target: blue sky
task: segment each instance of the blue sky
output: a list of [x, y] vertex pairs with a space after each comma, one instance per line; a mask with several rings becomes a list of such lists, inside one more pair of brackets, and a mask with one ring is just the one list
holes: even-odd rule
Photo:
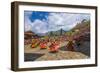
[[90, 14], [76, 13], [69, 13], [65, 12], [67, 13], [63, 12], [49, 12], [35, 11], [24, 11], [24, 19], [25, 31], [29, 31], [30, 30], [36, 33], [46, 33], [50, 31], [56, 31], [62, 29], [66, 31], [68, 31], [74, 27], [75, 27], [77, 23], [80, 23], [83, 19], [87, 19], [88, 21], [90, 18]]

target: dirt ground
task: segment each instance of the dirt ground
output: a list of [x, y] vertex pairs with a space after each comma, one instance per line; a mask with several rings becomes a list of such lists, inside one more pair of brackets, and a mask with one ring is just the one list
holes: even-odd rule
[[89, 44], [90, 43], [86, 42], [81, 46], [77, 48], [76, 46], [75, 51], [68, 51], [68, 49], [64, 46], [68, 43], [67, 42], [63, 42], [60, 46], [62, 47], [58, 49], [60, 50], [59, 51], [55, 53], [50, 53], [48, 49], [43, 49], [41, 50], [39, 46], [35, 48], [31, 48], [31, 46], [30, 48], [31, 44], [27, 45], [24, 46], [25, 50], [24, 51], [24, 60], [27, 61], [40, 61], [55, 60], [62, 60], [67, 59], [65, 60], [70, 59], [85, 59], [90, 57], [89, 51], [90, 52], [89, 48]]

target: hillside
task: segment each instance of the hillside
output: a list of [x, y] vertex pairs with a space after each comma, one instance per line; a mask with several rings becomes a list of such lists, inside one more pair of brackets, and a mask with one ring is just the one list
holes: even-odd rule
[[86, 41], [84, 40], [89, 41], [90, 39], [90, 21], [83, 21], [85, 22], [78, 23], [73, 29], [68, 32], [69, 33], [70, 32], [74, 37], [78, 37], [80, 39]]
[[90, 21], [87, 21], [79, 23], [70, 31], [75, 32], [79, 31], [79, 33], [88, 32], [90, 32]]
[[67, 32], [62, 29], [55, 31], [51, 31], [47, 33], [45, 33], [49, 36], [57, 36], [62, 35], [66, 33]]

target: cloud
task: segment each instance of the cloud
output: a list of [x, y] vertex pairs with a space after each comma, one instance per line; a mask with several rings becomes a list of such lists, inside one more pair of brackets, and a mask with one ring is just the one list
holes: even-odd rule
[[48, 24], [44, 21], [36, 19], [32, 24], [32, 28], [34, 29], [31, 30], [37, 33], [44, 33], [48, 32], [48, 26], [47, 28]]
[[46, 19], [40, 20], [41, 19], [36, 19], [32, 22], [29, 18], [30, 17], [32, 13], [31, 12], [27, 13], [29, 12], [24, 13], [26, 14], [25, 17], [25, 29], [26, 31], [31, 30], [36, 33], [47, 33], [49, 31], [56, 31], [62, 28], [62, 29], [67, 31], [71, 29], [76, 26], [76, 24], [80, 22], [84, 19], [90, 19], [90, 15], [88, 14], [81, 14], [77, 13], [79, 14], [69, 13], [54, 13], [50, 12], [48, 16], [46, 16]]
[[[74, 26], [75, 28], [75, 26], [79, 21], [80, 23], [83, 19], [87, 19], [88, 18], [89, 20], [89, 16], [85, 14], [84, 16], [84, 14], [80, 14], [68, 13], [50, 13], [48, 17], [48, 22], [50, 29], [54, 31], [54, 30], [58, 30], [62, 28], [62, 29], [67, 30], [69, 30], [73, 28]], [[87, 17], [86, 18], [86, 16], [87, 16]]]
[[24, 24], [25, 22], [24, 27], [24, 31], [28, 31], [32, 30], [31, 22], [29, 18], [31, 16], [32, 12], [26, 11], [24, 13]]

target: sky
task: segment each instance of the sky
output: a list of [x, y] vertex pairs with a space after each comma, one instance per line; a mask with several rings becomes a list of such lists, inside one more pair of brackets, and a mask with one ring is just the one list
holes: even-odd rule
[[78, 24], [76, 23], [80, 23], [83, 19], [90, 20], [90, 14], [80, 13], [74, 13], [60, 12], [49, 12], [35, 11], [24, 11], [24, 30], [27, 31], [31, 31], [29, 30], [33, 31], [33, 32], [38, 34], [39, 33], [43, 33], [44, 34], [51, 31], [56, 31], [62, 29], [66, 31], [69, 31], [70, 30]]

